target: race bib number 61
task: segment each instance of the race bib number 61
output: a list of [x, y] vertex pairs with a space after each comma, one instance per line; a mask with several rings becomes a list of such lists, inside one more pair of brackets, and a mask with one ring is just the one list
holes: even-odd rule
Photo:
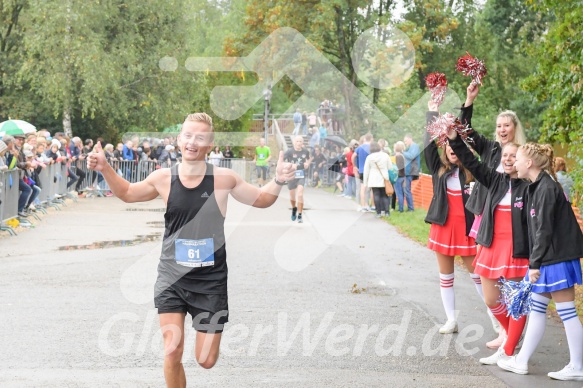
[[193, 240], [189, 239], [176, 239], [175, 244], [175, 259], [177, 264], [188, 267], [199, 267], [214, 266], [214, 241], [211, 237], [206, 239]]

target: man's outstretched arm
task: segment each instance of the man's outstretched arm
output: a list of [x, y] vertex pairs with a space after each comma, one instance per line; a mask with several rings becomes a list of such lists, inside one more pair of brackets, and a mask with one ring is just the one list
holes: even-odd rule
[[[265, 208], [271, 206], [277, 199], [281, 191], [282, 185], [277, 184], [273, 179], [260, 189], [246, 182], [238, 175], [230, 170], [228, 170], [235, 181], [234, 186], [231, 191], [231, 195], [240, 202], [248, 205], [260, 208]], [[283, 158], [283, 151], [280, 151], [276, 169], [276, 180], [281, 183], [286, 182], [295, 178], [295, 174], [296, 166], [291, 163], [285, 162]]]
[[156, 198], [159, 194], [154, 185], [155, 179], [160, 178], [161, 170], [158, 170], [149, 175], [145, 180], [135, 183], [131, 183], [119, 176], [113, 168], [108, 164], [103, 150], [99, 141], [94, 149], [94, 151], [87, 156], [87, 165], [90, 170], [100, 171], [108, 184], [111, 191], [119, 198], [125, 202], [139, 202], [148, 201]]

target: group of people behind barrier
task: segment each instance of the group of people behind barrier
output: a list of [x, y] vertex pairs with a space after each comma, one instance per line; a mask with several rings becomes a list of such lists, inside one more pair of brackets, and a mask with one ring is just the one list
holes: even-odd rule
[[[59, 207], [63, 197], [108, 196], [113, 195], [100, 172], [88, 170], [86, 164], [87, 155], [93, 151], [95, 143], [101, 142], [108, 162], [118, 174], [131, 182], [141, 181], [156, 169], [170, 167], [180, 161], [181, 156], [174, 136], [166, 135], [162, 138], [132, 136], [123, 143], [118, 143], [115, 147], [110, 143], [106, 143], [103, 138], [81, 140], [78, 136], [71, 138], [58, 131], [53, 137], [46, 129], [34, 133], [3, 136], [0, 141], [0, 222], [4, 229], [9, 220], [18, 219], [21, 224], [25, 224], [28, 217], [36, 217], [35, 212], [45, 212], [46, 207]], [[218, 147], [206, 157], [209, 162], [222, 167], [235, 168], [244, 176], [246, 167], [236, 159], [228, 146], [223, 154]]]
[[[87, 170], [85, 159], [94, 148], [94, 142], [91, 138], [83, 141], [78, 137], [70, 138], [61, 132], [57, 132], [53, 137], [46, 129], [31, 133], [19, 133], [12, 135], [4, 135], [0, 141], [0, 220], [3, 226], [11, 219], [18, 218], [22, 221], [39, 210], [43, 211], [48, 206], [54, 206], [64, 196], [112, 196], [101, 173]], [[175, 152], [175, 139], [167, 135], [164, 139], [146, 139], [132, 138], [124, 143], [118, 143], [116, 147], [100, 138], [96, 139], [104, 145], [108, 161], [120, 175], [133, 182], [141, 180], [158, 168], [171, 166], [180, 159], [180, 154]]]

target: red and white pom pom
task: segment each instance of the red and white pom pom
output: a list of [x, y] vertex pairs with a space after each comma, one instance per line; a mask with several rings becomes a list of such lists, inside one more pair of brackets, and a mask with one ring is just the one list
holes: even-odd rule
[[482, 85], [482, 79], [486, 76], [487, 72], [486, 66], [483, 61], [473, 57], [467, 51], [466, 54], [458, 59], [456, 66], [456, 70], [462, 72], [463, 74], [472, 78], [472, 83], [474, 83]]
[[438, 106], [441, 105], [445, 97], [445, 94], [447, 90], [447, 80], [444, 74], [439, 72], [435, 72], [427, 75], [425, 79], [427, 86], [431, 93], [431, 98]]
[[457, 117], [450, 113], [445, 113], [444, 115], [440, 115], [435, 118], [433, 122], [429, 123], [426, 127], [426, 129], [429, 134], [432, 141], [436, 140], [437, 146], [442, 147], [446, 145], [449, 141], [448, 134], [451, 129], [455, 130], [462, 139], [466, 142], [472, 142], [471, 138], [468, 137], [470, 130], [466, 125], [462, 124], [460, 120]]

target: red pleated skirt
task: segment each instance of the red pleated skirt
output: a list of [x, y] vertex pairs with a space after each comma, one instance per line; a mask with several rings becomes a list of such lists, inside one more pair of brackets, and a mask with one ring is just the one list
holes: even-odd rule
[[464, 207], [461, 191], [453, 191], [448, 189], [448, 202], [449, 210], [445, 224], [442, 226], [435, 224], [431, 224], [430, 231], [427, 247], [432, 250], [448, 256], [471, 256], [476, 254], [476, 246], [474, 238], [466, 236], [466, 227]]
[[530, 261], [526, 258], [513, 258], [512, 229], [511, 210], [510, 206], [504, 206], [498, 205], [494, 214], [494, 227], [492, 245], [489, 247], [480, 246], [474, 261], [475, 273], [489, 279], [498, 279], [502, 276], [508, 279], [515, 278], [523, 278], [528, 270]]

